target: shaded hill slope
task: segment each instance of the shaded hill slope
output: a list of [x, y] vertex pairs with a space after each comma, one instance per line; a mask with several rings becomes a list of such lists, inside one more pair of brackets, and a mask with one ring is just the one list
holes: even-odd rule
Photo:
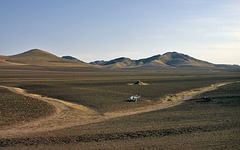
[[84, 62], [74, 57], [70, 56], [62, 56], [62, 58], [73, 61], [78, 62], [84, 63]]

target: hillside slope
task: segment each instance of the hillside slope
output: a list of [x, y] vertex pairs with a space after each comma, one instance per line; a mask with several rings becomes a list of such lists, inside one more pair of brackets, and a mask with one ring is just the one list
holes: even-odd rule
[[156, 55], [151, 57], [135, 60], [129, 58], [123, 57], [118, 58], [108, 61], [103, 61], [105, 60], [90, 62], [89, 64], [75, 58], [71, 56], [64, 56], [61, 58], [48, 52], [41, 50], [37, 49], [33, 49], [26, 52], [19, 54], [11, 56], [0, 56], [0, 65], [4, 66], [13, 65], [23, 65], [46, 66], [54, 66], [69, 67], [73, 67], [104, 68], [110, 69], [131, 70], [177, 70], [175, 69], [182, 70], [211, 70], [234, 71], [240, 71], [240, 66], [236, 65], [220, 65], [211, 63], [197, 59], [181, 53], [173, 52], [168, 52], [162, 55]]
[[194, 58], [187, 55], [175, 52], [169, 52], [162, 55], [156, 55], [148, 58], [136, 60], [132, 60], [128, 58], [123, 57], [108, 61], [99, 61], [91, 62], [91, 64], [100, 65], [106, 68], [110, 68], [127, 69], [145, 69], [156, 70], [160, 69], [181, 68], [214, 68], [215, 66], [214, 64], [200, 60]]
[[84, 63], [84, 62], [74, 57], [70, 56], [64, 56], [60, 57], [62, 58], [73, 61], [78, 62]]
[[19, 63], [32, 65], [43, 66], [60, 66], [73, 67], [77, 66], [82, 67], [92, 67], [92, 65], [85, 63], [73, 61], [58, 57], [57, 56], [45, 51], [37, 49], [33, 49], [26, 52], [19, 54], [11, 56], [4, 57], [2, 58], [6, 60], [4, 61], [15, 63]]

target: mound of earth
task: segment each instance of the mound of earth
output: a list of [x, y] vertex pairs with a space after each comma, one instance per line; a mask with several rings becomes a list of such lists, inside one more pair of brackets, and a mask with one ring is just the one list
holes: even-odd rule
[[130, 83], [127, 85], [150, 85], [147, 83], [145, 83], [139, 80], [140, 81], [138, 81], [134, 83]]

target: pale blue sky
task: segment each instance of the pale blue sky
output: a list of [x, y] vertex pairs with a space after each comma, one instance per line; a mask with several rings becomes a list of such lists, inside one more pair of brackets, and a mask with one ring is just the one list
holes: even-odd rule
[[196, 58], [216, 63], [236, 64], [240, 64], [240, 0], [0, 0], [0, 55], [11, 55], [19, 53], [35, 48], [42, 49], [58, 56], [71, 55], [87, 62], [98, 60], [107, 60], [118, 57], [128, 57], [133, 59], [137, 59], [163, 53], [170, 51], [175, 51], [187, 54]]

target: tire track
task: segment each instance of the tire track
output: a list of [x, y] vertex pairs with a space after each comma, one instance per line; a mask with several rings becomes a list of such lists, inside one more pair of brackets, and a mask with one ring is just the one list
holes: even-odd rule
[[13, 87], [0, 86], [1, 87], [8, 89], [13, 92], [28, 97], [34, 98], [48, 103], [54, 106], [56, 110], [56, 113], [52, 114], [52, 115], [41, 118], [35, 121], [29, 122], [24, 124], [20, 124], [12, 126], [6, 127], [5, 128], [0, 130], [0, 138], [3, 137], [12, 137], [20, 135], [25, 135], [27, 134], [39, 132], [56, 130], [68, 127], [70, 127], [83, 124], [90, 123], [93, 121], [95, 122], [100, 118], [100, 114], [97, 112], [91, 109], [84, 106], [71, 103], [56, 99], [53, 98], [43, 97], [41, 95], [33, 94], [26, 93], [26, 91], [22, 89]]

